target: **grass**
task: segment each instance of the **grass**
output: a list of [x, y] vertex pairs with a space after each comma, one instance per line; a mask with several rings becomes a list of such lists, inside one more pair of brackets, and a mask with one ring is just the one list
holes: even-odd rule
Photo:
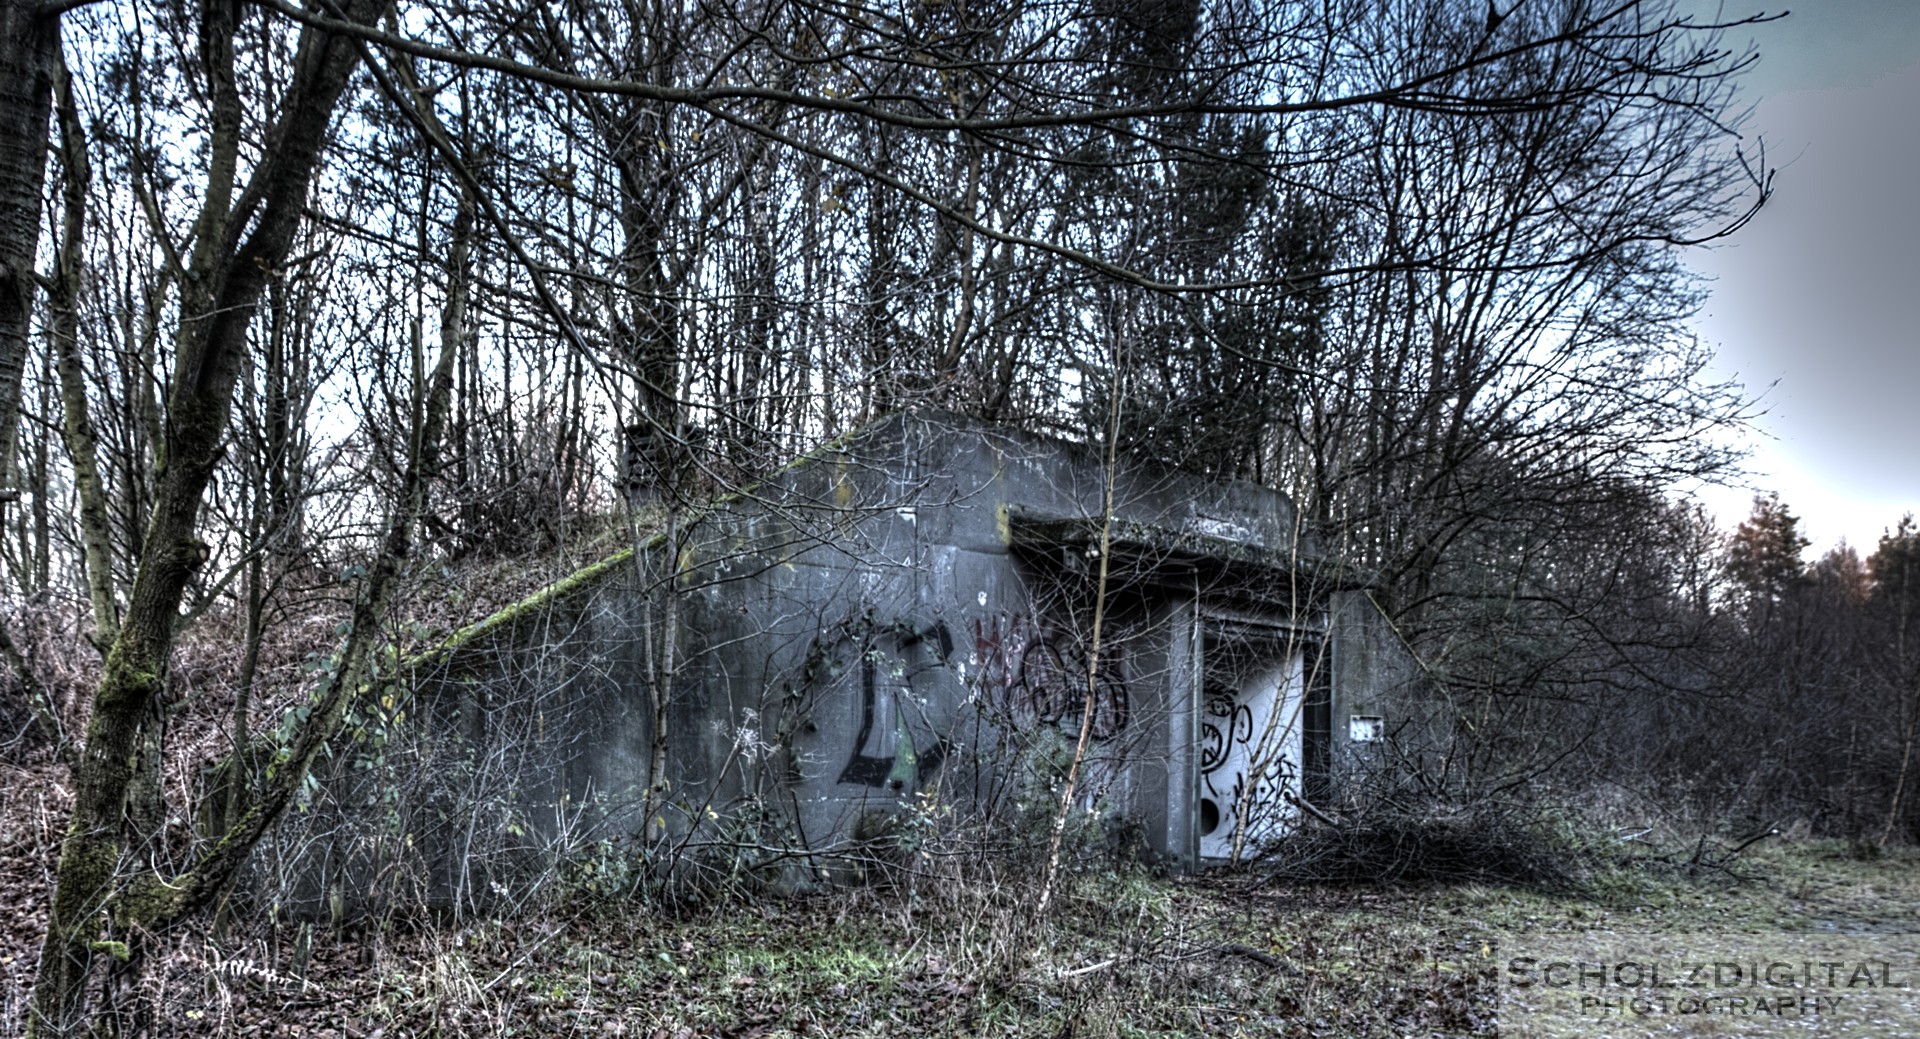
[[1904, 848], [1874, 860], [1854, 858], [1844, 844], [1805, 841], [1757, 845], [1728, 869], [1690, 878], [1677, 868], [1639, 864], [1601, 873], [1576, 895], [1496, 886], [1253, 886], [1243, 876], [1170, 879], [1125, 872], [1076, 877], [1047, 921], [1034, 920], [1023, 884], [982, 880], [904, 889], [858, 889], [805, 899], [739, 902], [670, 914], [627, 903], [580, 903], [554, 916], [403, 933], [316, 937], [308, 975], [297, 979], [269, 942], [217, 958], [186, 939], [165, 980], [167, 1015], [180, 1034], [347, 1036], [643, 1036], [651, 1038], [830, 1036], [1467, 1036], [1496, 1034], [1487, 941], [1499, 931], [1920, 931], [1920, 853]]

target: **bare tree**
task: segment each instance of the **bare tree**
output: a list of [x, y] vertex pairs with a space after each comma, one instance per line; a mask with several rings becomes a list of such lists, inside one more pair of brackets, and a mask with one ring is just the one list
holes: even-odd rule
[[[93, 700], [34, 1008], [42, 1035], [84, 1028], [89, 978], [114, 953], [110, 1004], [132, 1011], [145, 934], [194, 913], [231, 879], [358, 696], [407, 563], [555, 544], [570, 517], [613, 507], [605, 481], [627, 426], [644, 432], [670, 529], [687, 502], [864, 418], [923, 401], [1091, 437], [1084, 416], [1118, 417], [1130, 448], [1292, 487], [1419, 611], [1455, 592], [1462, 552], [1555, 523], [1502, 487], [1602, 489], [1699, 467], [1668, 447], [1730, 413], [1670, 338], [1687, 296], [1671, 249], [1735, 226], [1760, 193], [1724, 142], [1725, 85], [1740, 63], [1661, 3], [1566, 0], [1490, 20], [1466, 3], [1318, 10], [1231, 4], [866, 8], [772, 2], [712, 6], [474, 3], [417, 11], [370, 0], [305, 6], [264, 0], [157, 7], [151, 38], [96, 11], [10, 2], [0, 12], [0, 191], [10, 251], [0, 258], [0, 435], [13, 439], [33, 338], [35, 263], [61, 24], [76, 34], [74, 106], [61, 117], [66, 186], [93, 206], [67, 206], [48, 306], [77, 480], [93, 425], [96, 472], [69, 558], [108, 650]], [[289, 572], [326, 565], [359, 581], [335, 664], [243, 796], [232, 786], [221, 837], [168, 836], [165, 788], [170, 660], [184, 626], [234, 606], [247, 632], [229, 735], [238, 761], [252, 761], [257, 659]], [[1116, 316], [1137, 348], [1117, 359], [1087, 324], [1090, 312]], [[85, 179], [85, 131], [115, 174]], [[1233, 422], [1187, 429], [1231, 397]]]

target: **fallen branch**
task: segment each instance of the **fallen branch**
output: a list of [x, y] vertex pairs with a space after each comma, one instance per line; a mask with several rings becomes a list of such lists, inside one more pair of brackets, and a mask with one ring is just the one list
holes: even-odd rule
[[1110, 968], [1119, 962], [1119, 957], [1114, 957], [1086, 966], [1062, 972], [1057, 976], [1063, 979], [1082, 976]]
[[1290, 792], [1283, 792], [1284, 799], [1288, 802], [1327, 826], [1338, 828], [1340, 824], [1335, 818], [1303, 799]]
[[1729, 859], [1742, 853], [1749, 847], [1767, 837], [1779, 834], [1778, 826], [1774, 823], [1770, 823], [1733, 847], [1724, 858]]
[[1246, 945], [1237, 943], [1226, 943], [1217, 947], [1216, 951], [1223, 955], [1233, 955], [1252, 960], [1272, 969], [1293, 973], [1299, 973], [1296, 969], [1292, 968], [1278, 957]]

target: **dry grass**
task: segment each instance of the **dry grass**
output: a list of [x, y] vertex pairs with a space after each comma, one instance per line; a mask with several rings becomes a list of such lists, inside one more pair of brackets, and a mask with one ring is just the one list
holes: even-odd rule
[[[1127, 872], [1074, 877], [1049, 920], [1032, 918], [1030, 880], [976, 871], [803, 899], [735, 901], [672, 914], [633, 903], [581, 900], [474, 926], [333, 932], [322, 926], [257, 922], [216, 941], [201, 932], [171, 936], [151, 980], [162, 1036], [641, 1036], [674, 1039], [713, 1036], [1465, 1036], [1494, 1034], [1493, 1001], [1481, 936], [1498, 929], [1920, 928], [1920, 859], [1907, 848], [1864, 862], [1836, 843], [1768, 843], [1750, 851], [1744, 872], [1690, 880], [1666, 871], [1620, 868], [1573, 894], [1488, 884], [1303, 886], [1220, 876], [1182, 882]], [[4, 774], [4, 996], [0, 1000], [0, 1035], [21, 1030], [47, 872], [63, 810], [54, 767]]]

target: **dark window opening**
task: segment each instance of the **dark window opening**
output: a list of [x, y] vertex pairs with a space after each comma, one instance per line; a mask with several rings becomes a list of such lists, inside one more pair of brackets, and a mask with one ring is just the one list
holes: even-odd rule
[[1200, 805], [1200, 836], [1208, 836], [1217, 830], [1221, 822], [1221, 813], [1219, 805], [1212, 798], [1202, 798]]
[[1308, 803], [1320, 807], [1331, 801], [1332, 693], [1332, 655], [1328, 641], [1319, 641], [1308, 648], [1305, 696], [1303, 705], [1302, 796]]

